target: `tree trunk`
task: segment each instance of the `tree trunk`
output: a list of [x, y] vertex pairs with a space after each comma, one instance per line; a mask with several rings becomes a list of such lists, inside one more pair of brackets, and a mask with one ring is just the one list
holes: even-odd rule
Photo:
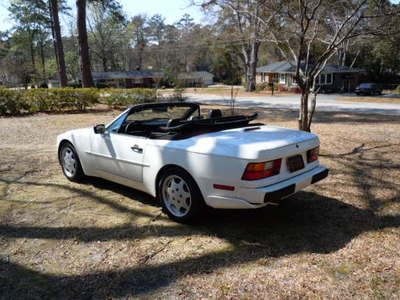
[[35, 72], [36, 74], [36, 70], [35, 53], [33, 40], [33, 36], [30, 43], [30, 48], [31, 62], [34, 74]]
[[314, 92], [312, 94], [311, 102], [311, 106], [309, 111], [308, 114], [308, 131], [311, 132], [311, 125], [315, 110], [316, 106], [317, 95], [318, 91], [315, 91], [313, 88]]
[[82, 81], [82, 87], [93, 87], [93, 80], [91, 72], [91, 67], [89, 51], [87, 32], [86, 23], [86, 0], [76, 0], [77, 12], [78, 43], [79, 45], [80, 65]]
[[57, 69], [58, 74], [60, 70], [59, 66], [59, 63], [57, 47], [56, 39], [55, 34], [54, 23], [52, 9], [52, 0], [50, 0], [48, 4], [49, 8], [50, 24], [53, 45], [55, 57]]
[[256, 87], [256, 72], [257, 62], [253, 61], [250, 61], [248, 69], [248, 76], [247, 80], [246, 91], [250, 92], [255, 91]]
[[108, 71], [108, 66], [107, 68], [108, 63], [107, 62], [107, 58], [105, 53], [102, 53], [102, 61], [103, 71], [106, 72]]
[[258, 50], [260, 47], [260, 43], [256, 41], [254, 41], [251, 45], [250, 59], [249, 66], [249, 78], [247, 84], [247, 91], [252, 92], [256, 90], [256, 80], [257, 72], [258, 54]]
[[57, 64], [59, 76], [60, 86], [63, 87], [67, 86], [67, 79], [65, 62], [63, 46], [60, 25], [58, 10], [58, 0], [50, 0], [51, 20], [52, 26], [53, 38], [55, 42], [55, 53]]
[[35, 52], [34, 46], [33, 35], [31, 36], [30, 47], [30, 52], [32, 68], [32, 73], [31, 75], [33, 79], [33, 83], [36, 84], [37, 82], [36, 69]]
[[40, 54], [42, 69], [42, 81], [46, 81], [46, 68], [45, 64], [44, 47], [43, 43], [44, 44], [43, 40], [41, 40], [39, 41], [40, 47]]
[[246, 75], [247, 79], [246, 84], [246, 91], [250, 92], [255, 91], [256, 87], [256, 71], [258, 60], [258, 52], [260, 44], [259, 42], [255, 41], [251, 43], [251, 47], [249, 52], [247, 56], [248, 59], [247, 64], [247, 71]]
[[252, 70], [255, 70], [255, 67], [253, 63], [250, 63], [248, 67], [247, 79], [246, 86], [246, 90], [247, 92], [251, 92], [255, 90], [256, 85], [255, 80], [255, 72]]
[[308, 104], [309, 92], [310, 94], [308, 87], [302, 89], [301, 101], [301, 105], [299, 113], [299, 130], [307, 131], [309, 132], [310, 131], [308, 119]]

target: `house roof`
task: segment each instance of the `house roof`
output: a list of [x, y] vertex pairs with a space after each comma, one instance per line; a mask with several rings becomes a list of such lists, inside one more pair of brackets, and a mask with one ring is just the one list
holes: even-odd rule
[[102, 80], [109, 79], [107, 80], [118, 79], [127, 79], [148, 78], [160, 78], [164, 77], [162, 72], [157, 72], [146, 70], [142, 70], [144, 71], [127, 71], [105, 72], [92, 72], [93, 79], [96, 80]]
[[[295, 66], [294, 62], [284, 61], [278, 61], [280, 62], [276, 62], [266, 65], [257, 68], [257, 72], [260, 73], [295, 73]], [[346, 66], [342, 66], [333, 64], [327, 64], [322, 72], [325, 73], [359, 73], [364, 71], [363, 69], [357, 68], [351, 68]]]
[[180, 73], [178, 75], [178, 79], [201, 79], [207, 77], [212, 79], [215, 76], [211, 73], [206, 71], [196, 71], [192, 72]]
[[290, 73], [295, 71], [294, 66], [295, 65], [287, 61], [278, 61], [280, 62], [276, 62], [266, 65], [262, 66], [257, 68], [257, 72], [270, 73]]

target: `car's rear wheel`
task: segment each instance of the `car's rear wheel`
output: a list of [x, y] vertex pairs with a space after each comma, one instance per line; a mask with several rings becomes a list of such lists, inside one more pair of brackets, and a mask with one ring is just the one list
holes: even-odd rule
[[178, 222], [187, 223], [195, 221], [201, 214], [205, 207], [203, 198], [197, 185], [191, 176], [185, 171], [179, 168], [172, 168], [163, 173], [158, 185], [158, 196], [160, 199], [164, 210], [170, 218]]
[[75, 149], [71, 143], [65, 142], [60, 148], [59, 154], [59, 158], [62, 169], [65, 177], [71, 181], [78, 182], [84, 178], [84, 174], [81, 166], [80, 161]]

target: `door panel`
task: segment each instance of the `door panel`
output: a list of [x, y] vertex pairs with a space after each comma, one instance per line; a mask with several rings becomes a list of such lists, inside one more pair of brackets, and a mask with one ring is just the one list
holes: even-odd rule
[[123, 177], [133, 180], [137, 182], [143, 182], [143, 155], [146, 142], [147, 138], [131, 136], [130, 135], [110, 133], [111, 142], [114, 147], [115, 154], [117, 161], [117, 166], [118, 174]]
[[107, 174], [139, 182], [143, 181], [142, 175], [143, 171], [143, 153], [147, 138], [145, 138], [110, 132], [103, 134], [95, 134], [92, 139], [91, 146], [92, 163], [98, 172], [104, 177], [108, 177]]

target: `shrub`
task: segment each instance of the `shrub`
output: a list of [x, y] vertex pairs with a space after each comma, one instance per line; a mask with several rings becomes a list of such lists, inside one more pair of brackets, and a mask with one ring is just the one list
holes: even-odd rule
[[23, 100], [23, 92], [16, 90], [11, 90], [3, 88], [0, 88], [0, 115], [4, 116], [5, 115], [16, 115], [24, 111], [29, 109], [29, 105]]
[[87, 108], [99, 103], [103, 103], [113, 108], [118, 108], [127, 106], [131, 104], [151, 102], [156, 100], [156, 90], [146, 88], [124, 89], [104, 89], [100, 90], [95, 88], [66, 88], [15, 90], [0, 88], [0, 116], [11, 115], [16, 115], [26, 113], [72, 111], [83, 111]]
[[73, 110], [84, 111], [88, 107], [92, 106], [98, 102], [97, 89], [83, 88], [78, 89], [68, 88], [59, 88], [55, 89], [33, 89], [25, 91], [24, 96], [25, 102], [29, 104], [31, 113], [42, 111], [69, 111]]
[[156, 90], [147, 88], [135, 88], [133, 89], [105, 89], [101, 90], [100, 98], [100, 102], [104, 103], [113, 108], [118, 108], [127, 106], [133, 104], [141, 103], [152, 102], [156, 100]]
[[396, 89], [396, 93], [399, 94], [400, 94], [400, 85], [398, 85]]
[[32, 113], [50, 111], [69, 111], [74, 110], [83, 111], [88, 107], [98, 103], [97, 89], [86, 89], [58, 88], [56, 89], [40, 89], [20, 90], [0, 89], [0, 115], [14, 115], [26, 113]]
[[275, 83], [264, 82], [256, 85], [256, 90], [257, 92], [264, 91], [271, 91], [273, 87], [274, 91], [277, 91], [279, 87], [278, 83], [274, 82]]
[[266, 82], [262, 82], [264, 83], [260, 83], [256, 85], [256, 91], [258, 92], [266, 90], [268, 87], [268, 83]]

